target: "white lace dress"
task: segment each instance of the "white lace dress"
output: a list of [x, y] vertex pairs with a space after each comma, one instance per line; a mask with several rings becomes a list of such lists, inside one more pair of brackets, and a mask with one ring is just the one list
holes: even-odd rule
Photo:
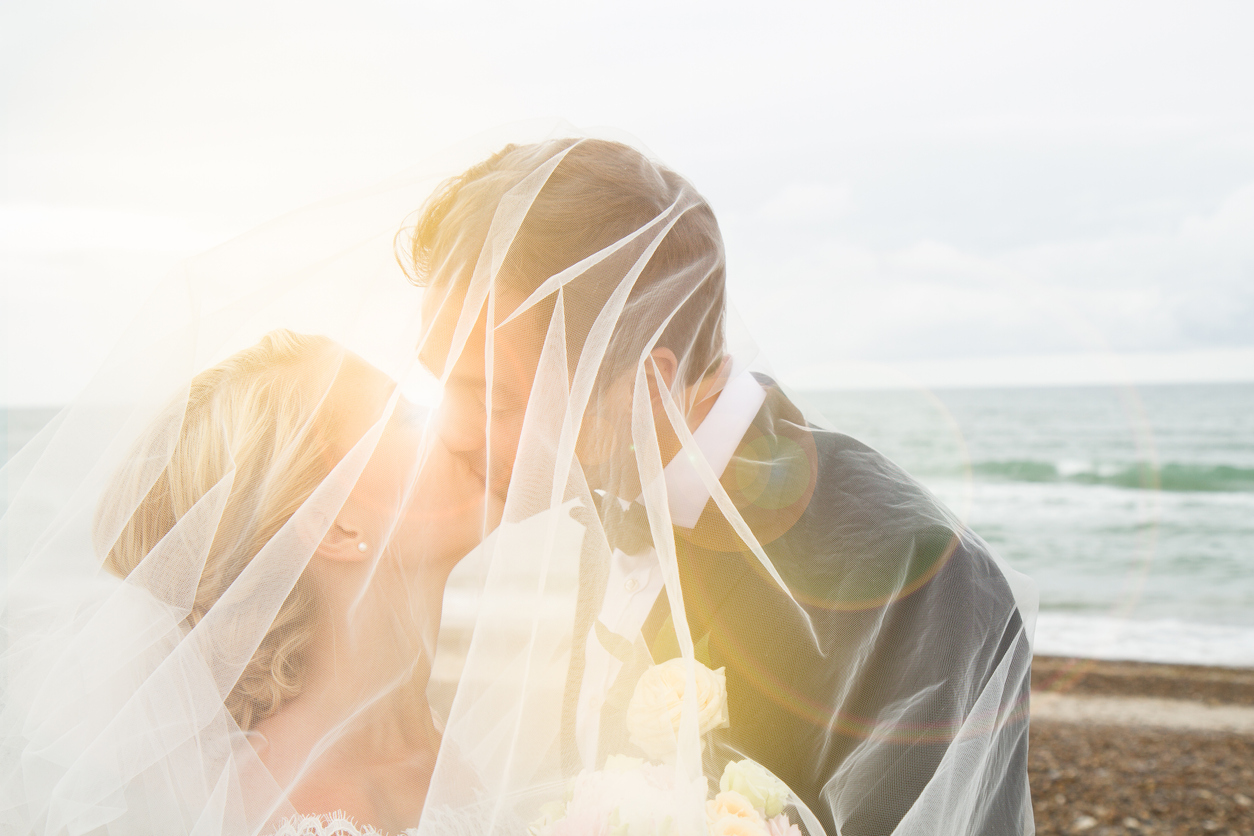
[[[387, 836], [369, 825], [358, 824], [349, 816], [341, 811], [315, 816], [308, 815], [292, 817], [284, 822], [273, 836]], [[410, 828], [404, 831], [404, 836], [415, 836], [418, 832], [417, 828]]]
[[422, 828], [409, 828], [399, 834], [386, 834], [369, 825], [358, 823], [342, 811], [319, 815], [298, 815], [285, 820], [273, 836], [417, 836], [421, 832], [422, 836], [484, 836], [495, 833], [527, 834], [527, 825], [508, 814], [503, 815], [499, 805], [483, 803], [456, 808], [430, 807], [424, 811]]

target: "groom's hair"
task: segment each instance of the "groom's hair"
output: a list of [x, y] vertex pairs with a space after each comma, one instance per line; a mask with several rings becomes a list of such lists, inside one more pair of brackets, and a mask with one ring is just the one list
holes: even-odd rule
[[[548, 278], [638, 232], [671, 210], [678, 215], [634, 284], [613, 339], [602, 368], [612, 373], [637, 362], [650, 336], [666, 323], [656, 345], [672, 349], [680, 360], [683, 382], [692, 383], [718, 364], [723, 355], [725, 308], [725, 265], [722, 239], [712, 209], [684, 178], [622, 143], [593, 139], [559, 139], [531, 145], [507, 147], [439, 187], [420, 213], [409, 248], [415, 284], [463, 295], [481, 255], [489, 255], [484, 245], [495, 216], [521, 208], [506, 198], [513, 189], [529, 192], [527, 177], [545, 177], [501, 264], [500, 279], [524, 300]], [[562, 289], [568, 350], [572, 370], [596, 317], [631, 266], [646, 251], [650, 241], [648, 234], [621, 246]], [[552, 312], [555, 295], [551, 294], [539, 311]], [[556, 155], [564, 155], [546, 176]], [[681, 211], [671, 209], [678, 199]]]

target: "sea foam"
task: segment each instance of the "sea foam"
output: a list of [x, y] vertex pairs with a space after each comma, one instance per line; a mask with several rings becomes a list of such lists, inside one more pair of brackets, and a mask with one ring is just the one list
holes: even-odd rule
[[1217, 625], [1171, 619], [1139, 620], [1103, 615], [1042, 611], [1038, 616], [1033, 653], [1041, 655], [1235, 667], [1254, 667], [1254, 627], [1241, 625]]

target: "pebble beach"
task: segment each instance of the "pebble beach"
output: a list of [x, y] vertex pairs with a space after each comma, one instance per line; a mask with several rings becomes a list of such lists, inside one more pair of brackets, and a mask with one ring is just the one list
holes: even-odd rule
[[1037, 834], [1225, 834], [1254, 835], [1254, 671], [1250, 669], [1036, 657], [1033, 667], [1033, 701], [1029, 751], [1029, 772]]

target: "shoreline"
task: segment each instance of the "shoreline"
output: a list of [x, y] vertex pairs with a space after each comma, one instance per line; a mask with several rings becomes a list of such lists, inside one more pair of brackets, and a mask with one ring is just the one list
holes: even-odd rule
[[1029, 777], [1038, 834], [1254, 834], [1254, 669], [1038, 656], [1033, 659], [1032, 714], [1029, 742]]
[[1235, 705], [1254, 706], [1254, 668], [1132, 661], [1119, 661], [1083, 658], [1038, 655], [1033, 657], [1032, 674], [1032, 691], [1091, 696], [1106, 696], [1151, 697], [1202, 702], [1213, 705]]

